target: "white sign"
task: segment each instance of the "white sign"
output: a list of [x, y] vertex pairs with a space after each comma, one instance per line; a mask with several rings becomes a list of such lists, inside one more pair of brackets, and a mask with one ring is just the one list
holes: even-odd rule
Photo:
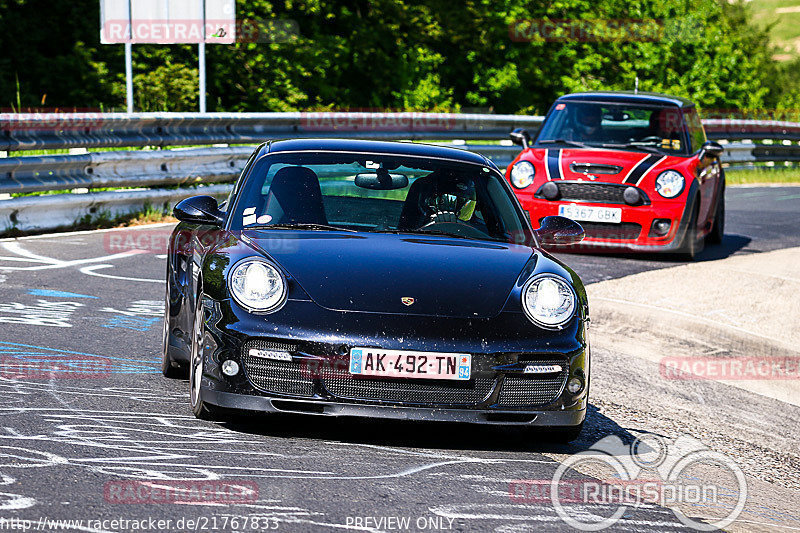
[[188, 43], [231, 44], [235, 42], [236, 34], [235, 0], [100, 0], [101, 25], [100, 36], [101, 44], [140, 43], [173, 44]]

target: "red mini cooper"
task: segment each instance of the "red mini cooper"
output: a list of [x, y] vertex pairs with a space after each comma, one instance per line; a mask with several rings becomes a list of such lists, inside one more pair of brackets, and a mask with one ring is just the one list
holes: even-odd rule
[[694, 103], [685, 99], [652, 93], [595, 92], [564, 95], [553, 104], [534, 141], [526, 130], [518, 129], [511, 133], [511, 140], [524, 149], [507, 169], [506, 178], [512, 185], [524, 209], [528, 211], [534, 224], [549, 215], [561, 215], [577, 221], [585, 228], [586, 238], [581, 244], [562, 248], [579, 251], [588, 248], [627, 251], [670, 252], [693, 258], [703, 247], [705, 242], [718, 243], [723, 239], [725, 213], [724, 200], [725, 180], [719, 159], [723, 152], [722, 146], [707, 139]]

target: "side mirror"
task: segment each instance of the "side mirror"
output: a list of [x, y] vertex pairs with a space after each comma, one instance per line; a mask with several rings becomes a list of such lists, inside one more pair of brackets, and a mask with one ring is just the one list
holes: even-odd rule
[[539, 228], [534, 231], [542, 244], [551, 244], [558, 245], [573, 244], [581, 242], [585, 236], [584, 229], [576, 222], [568, 218], [560, 216], [548, 216], [543, 219]]
[[517, 128], [510, 132], [510, 138], [513, 143], [522, 146], [526, 150], [529, 146], [531, 141], [531, 137], [529, 133], [526, 129], [521, 128]]
[[210, 196], [201, 195], [188, 198], [181, 201], [174, 207], [173, 214], [178, 220], [194, 224], [221, 226], [224, 220], [223, 214], [220, 210], [216, 199]]
[[699, 155], [701, 159], [708, 158], [718, 159], [722, 156], [724, 152], [724, 148], [718, 143], [713, 141], [706, 141], [702, 146]]

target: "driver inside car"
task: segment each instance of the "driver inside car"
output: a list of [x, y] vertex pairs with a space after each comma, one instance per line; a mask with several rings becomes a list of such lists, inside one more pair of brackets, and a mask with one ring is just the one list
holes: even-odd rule
[[470, 179], [463, 176], [444, 173], [432, 173], [415, 181], [409, 191], [400, 218], [398, 229], [403, 230], [413, 230], [429, 228], [433, 230], [435, 225], [446, 224], [466, 224], [482, 231], [487, 231], [484, 223], [476, 216], [477, 198], [474, 182]]

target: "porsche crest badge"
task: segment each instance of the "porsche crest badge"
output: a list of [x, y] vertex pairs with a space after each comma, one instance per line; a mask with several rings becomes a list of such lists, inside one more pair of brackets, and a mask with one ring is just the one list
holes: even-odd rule
[[415, 298], [411, 297], [403, 297], [402, 296], [401, 301], [405, 306], [410, 306], [414, 304], [415, 302]]

